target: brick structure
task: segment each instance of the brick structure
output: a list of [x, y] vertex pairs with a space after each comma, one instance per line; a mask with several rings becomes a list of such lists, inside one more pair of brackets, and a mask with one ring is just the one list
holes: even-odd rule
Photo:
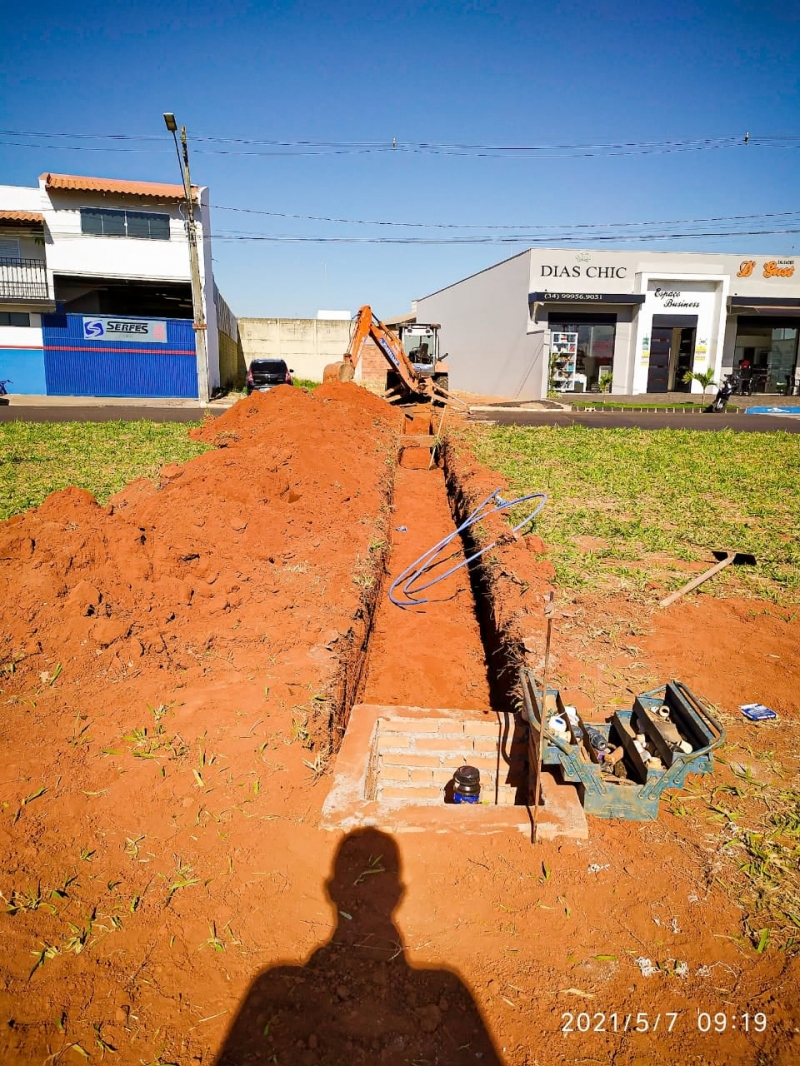
[[[323, 806], [320, 828], [347, 831], [360, 826], [376, 826], [391, 832], [448, 832], [485, 834], [510, 831], [531, 834], [531, 817], [526, 802], [527, 751], [524, 725], [511, 713], [477, 715], [475, 711], [358, 704], [353, 707], [341, 749], [337, 756], [332, 786]], [[543, 804], [539, 813], [538, 832], [540, 840], [562, 836], [587, 840], [589, 827], [575, 786], [558, 783], [552, 775], [544, 775], [542, 786]], [[449, 802], [454, 772], [465, 763], [477, 766], [481, 773], [481, 803], [465, 805]]]
[[525, 726], [520, 722], [515, 723], [513, 735], [502, 745], [497, 720], [457, 720], [450, 718], [378, 718], [373, 739], [366, 799], [371, 800], [429, 805], [452, 799], [452, 784], [455, 771], [464, 764], [475, 766], [481, 773], [481, 804], [524, 804], [526, 797], [527, 750]]
[[380, 386], [380, 391], [385, 390], [388, 367], [386, 359], [372, 339], [368, 337], [363, 346], [360, 364], [361, 380], [364, 385], [371, 384], [375, 386]]

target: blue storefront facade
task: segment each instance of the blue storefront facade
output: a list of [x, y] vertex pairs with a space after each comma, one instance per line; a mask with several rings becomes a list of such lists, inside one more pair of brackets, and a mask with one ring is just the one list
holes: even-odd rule
[[[44, 353], [40, 344], [0, 344], [0, 379], [8, 382], [7, 391], [24, 395], [46, 395], [46, 385], [44, 367]], [[25, 333], [38, 333], [38, 330], [26, 330]]]
[[34, 375], [45, 382], [46, 395], [148, 398], [198, 398], [198, 385], [195, 340], [192, 321], [182, 319], [160, 319], [72, 314], [42, 315], [42, 374]]

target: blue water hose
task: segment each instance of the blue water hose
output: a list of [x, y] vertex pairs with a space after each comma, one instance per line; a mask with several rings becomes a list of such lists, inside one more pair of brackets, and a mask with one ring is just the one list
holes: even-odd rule
[[[473, 525], [495, 514], [535, 499], [541, 501], [522, 521], [512, 528], [511, 533], [516, 533], [535, 518], [548, 500], [545, 493], [533, 493], [508, 501], [502, 499], [499, 487], [481, 502], [457, 529], [429, 549], [403, 570], [393, 582], [389, 590], [389, 597], [392, 603], [401, 608], [423, 605], [429, 601], [428, 597], [420, 598], [421, 593], [453, 574], [462, 567], [467, 566], [497, 544], [497, 539], [468, 558], [463, 560], [445, 572], [416, 587], [415, 583], [420, 581], [436, 566], [441, 562], [440, 556], [454, 539]], [[395, 596], [395, 591], [401, 585], [405, 600]]]

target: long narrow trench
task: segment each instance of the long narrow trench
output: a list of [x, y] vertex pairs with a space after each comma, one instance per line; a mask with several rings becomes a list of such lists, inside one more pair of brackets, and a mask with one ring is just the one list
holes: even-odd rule
[[[400, 464], [396, 472], [394, 504], [390, 526], [392, 542], [389, 573], [383, 595], [377, 607], [366, 668], [366, 678], [362, 698], [364, 702], [387, 705], [461, 709], [475, 717], [490, 711], [490, 687], [486, 661], [468, 570], [466, 566], [422, 594], [429, 599], [424, 605], [401, 609], [392, 603], [385, 592], [403, 569], [455, 529], [442, 469], [414, 469]], [[456, 537], [446, 551], [449, 558], [447, 569], [464, 559], [462, 542]], [[429, 453], [419, 449], [426, 461]]]
[[[527, 807], [529, 792], [527, 727], [514, 709], [509, 680], [515, 673], [516, 644], [505, 635], [493, 604], [492, 583], [480, 561], [449, 572], [476, 549], [469, 535], [453, 538], [414, 589], [424, 601], [400, 607], [387, 594], [394, 582], [413, 564], [455, 531], [465, 506], [471, 510], [445, 449], [444, 468], [430, 467], [430, 437], [416, 438], [417, 425], [406, 432], [394, 481], [388, 574], [373, 590], [361, 652], [355, 707], [346, 706], [335, 778], [322, 813], [325, 828], [379, 823], [390, 828], [465, 829], [443, 812], [455, 809], [455, 774], [462, 765], [474, 766], [480, 775], [480, 810], [491, 809], [490, 820], [468, 823], [477, 833], [529, 828], [528, 816], [510, 813]], [[545, 792], [550, 834], [585, 835], [585, 824], [573, 786], [550, 783]], [[401, 583], [395, 591], [396, 599], [410, 600]], [[429, 589], [421, 587], [433, 575], [444, 577]]]

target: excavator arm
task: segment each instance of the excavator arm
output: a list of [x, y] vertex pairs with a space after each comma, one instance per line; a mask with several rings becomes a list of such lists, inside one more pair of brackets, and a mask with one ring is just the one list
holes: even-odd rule
[[398, 375], [404, 392], [417, 396], [432, 396], [434, 388], [430, 379], [418, 374], [408, 358], [399, 339], [388, 327], [375, 316], [369, 305], [363, 305], [354, 318], [349, 345], [342, 361], [325, 367], [323, 381], [352, 381], [368, 337], [372, 339], [393, 371]]

